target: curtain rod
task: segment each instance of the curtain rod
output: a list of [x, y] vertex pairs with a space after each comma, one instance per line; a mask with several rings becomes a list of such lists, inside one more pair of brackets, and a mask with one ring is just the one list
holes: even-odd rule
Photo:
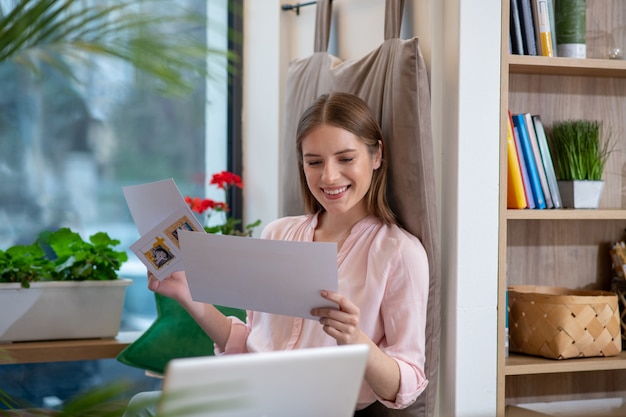
[[302, 7], [312, 5], [317, 3], [317, 1], [309, 1], [311, 2], [302, 3], [290, 4], [286, 4], [281, 6], [282, 10], [295, 10], [296, 15], [299, 15], [300, 9]]

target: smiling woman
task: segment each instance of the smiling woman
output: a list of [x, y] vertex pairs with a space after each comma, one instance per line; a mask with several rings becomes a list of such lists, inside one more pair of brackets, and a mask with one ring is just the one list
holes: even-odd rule
[[[148, 1], [102, 0], [2, 0], [0, 4], [0, 144], [0, 248], [33, 241], [40, 231], [68, 226], [86, 236], [102, 230], [122, 242], [120, 248], [125, 251], [138, 237], [121, 191], [122, 186], [173, 177], [184, 194], [204, 195], [204, 183], [195, 180], [205, 173], [225, 168], [225, 153], [207, 166], [206, 149], [226, 149], [226, 132], [212, 135], [212, 143], [207, 146], [205, 105], [225, 102], [221, 97], [208, 96], [206, 74], [211, 73], [212, 94], [227, 83], [226, 76], [207, 66], [205, 54], [218, 61], [225, 75], [228, 64], [226, 51], [206, 44], [208, 20], [212, 35], [227, 38], [227, 0], [152, 0]], [[0, 391], [38, 406], [57, 405], [82, 390], [120, 376], [151, 384], [144, 374], [112, 360], [12, 365], [1, 365]], [[120, 271], [120, 275], [137, 281], [127, 289], [121, 330], [145, 330], [156, 317], [154, 297], [145, 287], [145, 270], [129, 251], [129, 260]], [[17, 30], [25, 22], [40, 32]], [[134, 34], [136, 43], [123, 35]], [[46, 21], [59, 23], [45, 27]]]

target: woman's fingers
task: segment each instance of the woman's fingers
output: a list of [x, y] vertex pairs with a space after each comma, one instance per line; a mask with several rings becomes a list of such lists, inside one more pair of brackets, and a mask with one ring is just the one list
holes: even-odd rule
[[311, 314], [320, 317], [319, 321], [322, 326], [324, 331], [330, 336], [337, 340], [339, 344], [355, 343], [360, 332], [359, 321], [360, 309], [344, 296], [338, 293], [330, 291], [322, 291], [321, 294], [324, 298], [337, 304], [337, 308], [331, 308], [325, 307], [312, 309]]

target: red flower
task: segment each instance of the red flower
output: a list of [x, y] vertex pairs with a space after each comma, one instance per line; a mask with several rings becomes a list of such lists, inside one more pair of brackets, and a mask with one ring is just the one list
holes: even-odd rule
[[[209, 233], [218, 233], [228, 235], [252, 236], [253, 230], [260, 225], [261, 221], [259, 220], [250, 224], [242, 225], [242, 220], [233, 218], [227, 214], [230, 210], [226, 202], [212, 200], [208, 198], [204, 198], [185, 196], [184, 200], [193, 212], [200, 214], [206, 213], [206, 223], [204, 227], [205, 231]], [[211, 180], [209, 184], [223, 190], [225, 195], [228, 187], [233, 186], [243, 188], [243, 183], [240, 176], [227, 171], [223, 171], [212, 175]], [[212, 215], [220, 212], [225, 213], [217, 216], [217, 220], [224, 219], [222, 223], [215, 224], [215, 219], [210, 223]], [[194, 176], [194, 180], [199, 180], [200, 176]]]
[[236, 186], [239, 188], [243, 188], [243, 183], [240, 176], [235, 174], [228, 171], [222, 171], [222, 172], [214, 174], [211, 179], [210, 184], [212, 185], [216, 185], [218, 188], [223, 189], [227, 188], [227, 186], [232, 185]]
[[193, 197], [186, 196], [185, 201], [194, 212], [201, 214], [208, 210], [223, 211], [229, 211], [227, 203], [223, 202], [218, 202], [211, 199], [201, 199], [198, 197]]

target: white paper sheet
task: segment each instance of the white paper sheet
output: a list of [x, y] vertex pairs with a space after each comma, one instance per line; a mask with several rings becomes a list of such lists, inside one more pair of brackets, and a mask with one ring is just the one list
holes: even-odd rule
[[143, 236], [156, 227], [164, 220], [173, 213], [182, 209], [189, 209], [173, 179], [171, 178], [154, 182], [122, 187], [123, 192], [134, 222], [141, 236]]
[[324, 289], [338, 292], [337, 248], [335, 243], [321, 242], [304, 242], [282, 241], [181, 231], [179, 235], [181, 246], [181, 253], [193, 300], [219, 305], [318, 320], [310, 314], [311, 308], [325, 306], [337, 307], [321, 297], [320, 291]]

